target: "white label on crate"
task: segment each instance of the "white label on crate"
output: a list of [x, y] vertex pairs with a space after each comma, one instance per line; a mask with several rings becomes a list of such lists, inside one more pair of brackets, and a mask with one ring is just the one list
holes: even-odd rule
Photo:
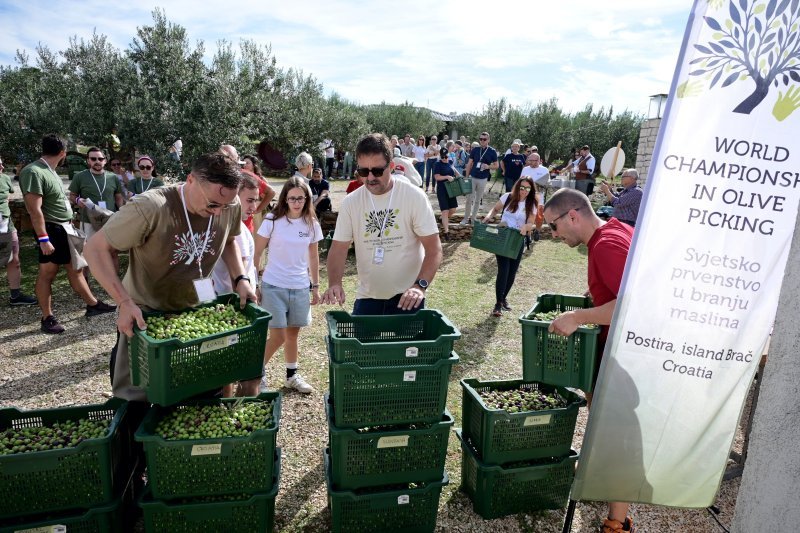
[[227, 336], [203, 342], [200, 347], [200, 354], [219, 349], [227, 347], [238, 343], [238, 334], [233, 334], [228, 336]]
[[490, 226], [485, 229], [486, 233], [497, 234], [499, 233], [499, 231], [497, 227], [494, 227]]
[[46, 526], [28, 529], [20, 530], [16, 530], [15, 533], [66, 533], [67, 529], [65, 525], [52, 525], [50, 526]]
[[420, 350], [416, 347], [407, 347], [405, 353], [406, 357], [417, 357]]
[[191, 454], [192, 456], [211, 455], [217, 455], [221, 454], [221, 450], [222, 444], [208, 444], [204, 445], [196, 445], [192, 446]]
[[399, 436], [392, 436], [382, 437], [378, 439], [377, 448], [379, 449], [383, 448], [404, 447], [408, 447], [409, 435], [401, 435]]
[[399, 505], [409, 504], [410, 499], [408, 495], [400, 495], [397, 500]]
[[551, 418], [552, 414], [543, 415], [531, 416], [526, 417], [523, 426], [545, 425], [550, 423]]
[[416, 380], [416, 371], [405, 371], [403, 375], [403, 381], [406, 382], [412, 382]]

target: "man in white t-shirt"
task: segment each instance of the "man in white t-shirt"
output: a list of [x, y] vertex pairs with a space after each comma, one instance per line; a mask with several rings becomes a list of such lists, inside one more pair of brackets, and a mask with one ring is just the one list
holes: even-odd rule
[[[530, 177], [536, 185], [537, 203], [537, 208], [536, 227], [533, 232], [533, 240], [537, 242], [540, 238], [540, 232], [543, 220], [543, 197], [539, 190], [546, 190], [545, 188], [549, 182], [549, 169], [541, 165], [541, 157], [538, 153], [534, 152], [526, 158], [526, 164], [521, 173], [521, 177]], [[529, 248], [530, 242], [528, 237], [526, 237], [526, 247]]]
[[[256, 284], [257, 278], [256, 266], [254, 262], [254, 238], [243, 221], [254, 214], [260, 202], [258, 183], [252, 176], [242, 173], [242, 180], [238, 195], [241, 204], [242, 220], [240, 232], [235, 238], [241, 254], [243, 264], [245, 268], [244, 274]], [[232, 281], [228, 268], [224, 261], [217, 261], [212, 274], [212, 279], [215, 291], [218, 295], [235, 292], [233, 288]]]
[[357, 262], [358, 282], [353, 313], [376, 315], [412, 313], [424, 307], [425, 292], [433, 278], [442, 260], [442, 252], [436, 220], [429, 201], [420, 189], [393, 176], [392, 150], [390, 141], [385, 135], [376, 133], [365, 136], [356, 147], [357, 172], [366, 178], [365, 185], [343, 199], [327, 261], [329, 286], [322, 299], [323, 303], [344, 304], [345, 296], [342, 281], [348, 247], [354, 241]]

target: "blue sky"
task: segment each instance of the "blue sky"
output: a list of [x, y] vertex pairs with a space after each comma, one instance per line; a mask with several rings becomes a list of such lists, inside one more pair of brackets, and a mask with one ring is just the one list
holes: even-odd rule
[[16, 49], [26, 49], [32, 57], [39, 41], [54, 50], [64, 50], [71, 36], [89, 38], [93, 31], [106, 35], [117, 48], [128, 48], [138, 26], [152, 23], [151, 10], [161, 6], [170, 21], [185, 26], [191, 41], [203, 40], [210, 58], [219, 40], [252, 39], [271, 46], [280, 66], [297, 68], [323, 82], [326, 92], [336, 91], [345, 98], [362, 103], [412, 103], [446, 113], [477, 111], [489, 101], [505, 97], [513, 105], [522, 106], [556, 96], [562, 108], [570, 112], [582, 109], [587, 103], [647, 114], [650, 95], [668, 92], [692, 2], [615, 0], [543, 2], [480, 2], [439, 0], [386, 2], [296, 0], [292, 2], [189, 1], [155, 2], [101, 2], [96, 0], [55, 2], [0, 0], [0, 64], [13, 65]]

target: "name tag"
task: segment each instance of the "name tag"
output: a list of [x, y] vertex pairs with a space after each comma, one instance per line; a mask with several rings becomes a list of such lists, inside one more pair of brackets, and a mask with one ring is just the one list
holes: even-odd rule
[[383, 247], [379, 246], [374, 249], [373, 258], [373, 263], [376, 264], [382, 264], [384, 260], [385, 251]]
[[214, 289], [213, 283], [210, 278], [202, 278], [200, 279], [193, 280], [193, 282], [198, 299], [201, 302], [208, 302], [216, 299], [216, 293]]
[[99, 207], [103, 209], [107, 209], [107, 203], [104, 201], [99, 201], [98, 203]]

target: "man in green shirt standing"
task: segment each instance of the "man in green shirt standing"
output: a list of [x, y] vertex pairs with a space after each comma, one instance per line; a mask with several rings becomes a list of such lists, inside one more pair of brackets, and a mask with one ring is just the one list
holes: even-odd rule
[[123, 195], [119, 181], [114, 174], [105, 170], [106, 158], [102, 150], [96, 147], [91, 147], [87, 153], [87, 163], [89, 168], [75, 174], [69, 187], [70, 194], [69, 196], [70, 202], [81, 208], [81, 229], [88, 240], [95, 232], [90, 222], [88, 212], [90, 208], [85, 205], [84, 200], [89, 199], [96, 206], [116, 212], [123, 204]]
[[25, 167], [20, 174], [20, 184], [39, 246], [39, 270], [36, 282], [35, 290], [42, 313], [41, 330], [47, 333], [57, 334], [63, 332], [64, 328], [53, 315], [51, 303], [52, 284], [61, 266], [65, 267], [70, 285], [86, 304], [86, 316], [89, 317], [104, 313], [115, 311], [116, 307], [105, 303], [94, 297], [81, 271], [73, 267], [68, 239], [73, 213], [64, 191], [62, 180], [54, 170], [65, 157], [66, 153], [64, 141], [55, 134], [48, 134], [42, 140], [42, 157]]
[[3, 172], [4, 168], [2, 158], [0, 158], [0, 266], [5, 265], [10, 293], [10, 306], [36, 305], [36, 298], [25, 295], [20, 291], [21, 275], [18, 234], [11, 218], [11, 214], [8, 200], [14, 189], [10, 176]]

